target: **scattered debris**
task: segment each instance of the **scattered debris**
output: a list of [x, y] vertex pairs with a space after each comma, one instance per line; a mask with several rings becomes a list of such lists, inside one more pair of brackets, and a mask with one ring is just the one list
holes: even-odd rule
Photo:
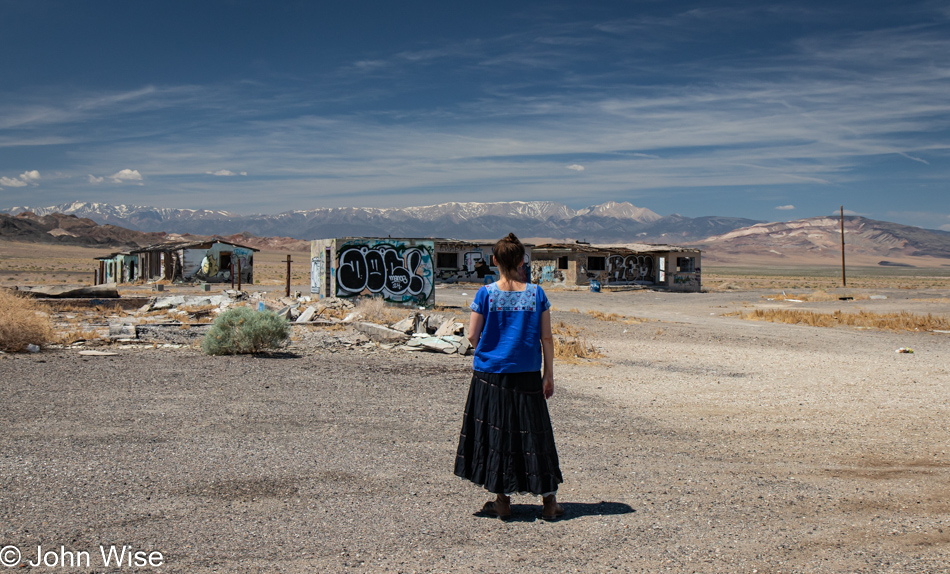
[[29, 344], [26, 346], [26, 350], [31, 353], [37, 353], [40, 351], [40, 347], [37, 345], [33, 344]]
[[914, 353], [913, 349], [905, 347], [901, 347], [894, 352], [899, 353], [912, 354]]
[[76, 287], [65, 286], [45, 285], [19, 289], [18, 293], [25, 296], [40, 298], [93, 298], [97, 299], [114, 298], [119, 298], [116, 283], [110, 283], [100, 285]]
[[355, 328], [359, 331], [365, 334], [372, 340], [383, 343], [396, 342], [402, 342], [410, 339], [405, 333], [392, 329], [386, 326], [367, 322], [360, 322], [355, 324]]
[[86, 356], [115, 356], [119, 354], [114, 352], [90, 350], [83, 350], [78, 352], [79, 355]]

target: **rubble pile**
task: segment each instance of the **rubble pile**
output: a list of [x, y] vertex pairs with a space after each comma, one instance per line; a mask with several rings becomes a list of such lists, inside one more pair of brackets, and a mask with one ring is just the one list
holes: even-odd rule
[[470, 343], [465, 335], [464, 324], [456, 321], [455, 317], [447, 318], [439, 314], [426, 315], [418, 313], [390, 325], [383, 325], [367, 322], [357, 322], [354, 327], [371, 339], [380, 343], [394, 345], [395, 350], [439, 352], [449, 354], [467, 355], [472, 352]]

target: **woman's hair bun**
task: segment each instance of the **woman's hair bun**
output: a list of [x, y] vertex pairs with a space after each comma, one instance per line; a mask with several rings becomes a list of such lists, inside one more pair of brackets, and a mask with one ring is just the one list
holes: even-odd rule
[[519, 240], [512, 231], [505, 238], [505, 240], [515, 243], [519, 242]]

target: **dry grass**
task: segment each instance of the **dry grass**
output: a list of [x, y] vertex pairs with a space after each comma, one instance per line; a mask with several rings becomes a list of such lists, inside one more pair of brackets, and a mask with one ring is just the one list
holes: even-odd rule
[[570, 337], [576, 337], [580, 335], [581, 331], [579, 328], [567, 324], [562, 321], [558, 321], [557, 323], [552, 323], [552, 334], [557, 335], [562, 335]]
[[7, 352], [15, 352], [24, 351], [29, 344], [43, 345], [53, 340], [53, 332], [48, 313], [43, 307], [29, 299], [18, 296], [6, 290], [0, 290], [0, 350]]
[[401, 320], [407, 317], [408, 313], [407, 308], [390, 306], [382, 298], [362, 298], [353, 311], [361, 314], [362, 320], [382, 324], [390, 324]]
[[93, 329], [85, 329], [80, 326], [76, 326], [62, 330], [57, 331], [53, 340], [58, 344], [63, 345], [69, 345], [81, 341], [90, 341], [99, 339], [103, 339], [102, 335], [97, 331]]
[[818, 313], [805, 311], [777, 309], [735, 313], [742, 318], [750, 320], [760, 320], [790, 324], [824, 327], [833, 327], [841, 325], [869, 329], [897, 331], [926, 331], [950, 329], [950, 319], [929, 314], [925, 316], [905, 312], [893, 313], [875, 313], [864, 311], [856, 313], [843, 313], [839, 311], [831, 313]]
[[552, 333], [554, 336], [554, 354], [555, 358], [568, 362], [574, 362], [579, 359], [590, 359], [604, 357], [593, 345], [589, 344], [586, 338], [582, 336], [583, 331], [578, 328], [560, 321], [552, 325]]
[[208, 304], [206, 305], [186, 305], [178, 307], [178, 311], [184, 311], [188, 315], [178, 315], [183, 325], [188, 324], [200, 324], [211, 323], [214, 319], [216, 315], [215, 311], [219, 308], [217, 305]]
[[586, 338], [576, 338], [570, 337], [554, 336], [554, 354], [556, 358], [566, 362], [572, 362], [581, 359], [591, 359], [603, 357], [603, 354], [598, 351], [593, 345], [589, 344]]
[[854, 300], [866, 300], [870, 297], [866, 294], [839, 294], [829, 293], [823, 290], [819, 289], [809, 293], [803, 293], [799, 294], [782, 292], [782, 293], [771, 295], [764, 295], [763, 298], [770, 300], [782, 301], [783, 300], [793, 300], [809, 302], [818, 302], [837, 301], [844, 297], [849, 297]]
[[628, 324], [645, 322], [648, 320], [635, 317], [630, 317], [614, 313], [608, 313], [597, 310], [591, 310], [586, 313], [594, 318], [602, 321], [615, 322], [622, 322]]

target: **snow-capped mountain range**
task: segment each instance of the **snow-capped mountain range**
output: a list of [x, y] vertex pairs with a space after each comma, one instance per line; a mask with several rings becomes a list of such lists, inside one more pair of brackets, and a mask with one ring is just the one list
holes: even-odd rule
[[685, 242], [723, 233], [760, 222], [743, 218], [713, 217], [688, 218], [675, 214], [663, 217], [648, 209], [635, 206], [627, 202], [609, 202], [580, 209], [573, 209], [563, 204], [545, 201], [519, 202], [447, 203], [428, 206], [401, 208], [345, 207], [290, 211], [274, 215], [263, 214], [244, 216], [225, 211], [161, 208], [142, 206], [78, 202], [45, 207], [19, 206], [8, 210], [12, 215], [29, 211], [41, 216], [56, 213], [88, 218], [98, 223], [116, 225], [137, 231], [228, 235], [245, 232], [260, 236], [278, 236], [305, 239], [352, 236], [448, 237], [462, 239], [491, 239], [514, 231], [520, 236], [571, 240]]

